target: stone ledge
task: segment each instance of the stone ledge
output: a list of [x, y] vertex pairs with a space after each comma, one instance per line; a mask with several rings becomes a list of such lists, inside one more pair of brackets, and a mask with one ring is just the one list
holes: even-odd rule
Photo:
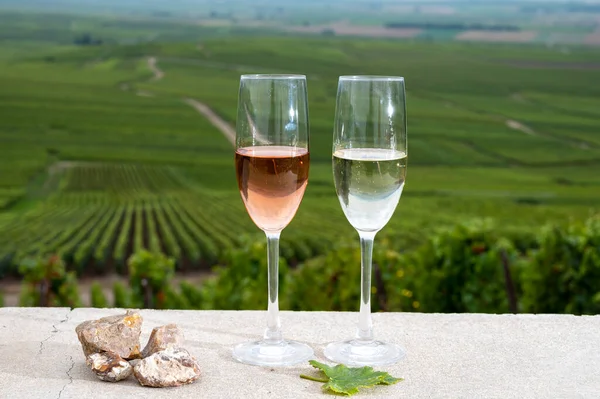
[[[397, 385], [364, 391], [357, 397], [418, 398], [597, 398], [600, 392], [600, 316], [538, 315], [507, 315], [380, 313], [374, 315], [376, 337], [400, 343], [407, 351], [407, 358], [395, 365], [381, 368], [406, 379]], [[134, 379], [113, 384], [100, 381], [86, 368], [82, 351], [74, 331], [76, 325], [83, 321], [123, 312], [119, 309], [0, 308], [0, 398], [42, 398], [163, 398], [325, 398], [318, 383], [300, 379], [299, 374], [311, 369], [308, 365], [275, 369], [243, 365], [233, 361], [230, 352], [233, 344], [261, 337], [266, 312], [246, 311], [141, 311], [144, 318], [142, 346], [154, 327], [175, 322], [185, 331], [187, 348], [199, 360], [203, 374], [198, 383], [178, 388], [153, 389], [140, 387]], [[324, 361], [323, 346], [330, 341], [348, 338], [353, 332], [357, 313], [315, 312], [281, 312], [285, 336], [309, 343], [315, 350], [317, 359]]]

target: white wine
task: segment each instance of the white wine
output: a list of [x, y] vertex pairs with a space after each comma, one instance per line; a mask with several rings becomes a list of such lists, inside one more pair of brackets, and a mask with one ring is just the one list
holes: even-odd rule
[[394, 150], [373, 148], [351, 148], [338, 150], [333, 155], [333, 165], [336, 190], [343, 210], [350, 224], [359, 231], [376, 232], [383, 228], [391, 218], [399, 201], [404, 185], [406, 175], [407, 157], [406, 153]]

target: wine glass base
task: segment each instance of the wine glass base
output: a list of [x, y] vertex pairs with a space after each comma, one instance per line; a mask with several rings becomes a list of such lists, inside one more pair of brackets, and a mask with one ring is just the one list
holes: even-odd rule
[[239, 344], [233, 348], [233, 357], [238, 361], [242, 363], [254, 365], [275, 367], [292, 365], [305, 362], [314, 357], [314, 353], [311, 347], [305, 344], [294, 341], [281, 341], [277, 343], [273, 343], [266, 341], [258, 341]]
[[386, 365], [395, 363], [405, 357], [405, 353], [403, 349], [396, 344], [386, 343], [379, 341], [363, 341], [356, 339], [331, 343], [325, 347], [324, 353], [327, 358], [334, 362], [347, 365], [363, 366]]

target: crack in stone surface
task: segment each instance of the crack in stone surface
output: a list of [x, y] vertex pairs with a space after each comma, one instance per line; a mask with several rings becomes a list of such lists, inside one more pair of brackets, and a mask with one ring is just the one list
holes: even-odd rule
[[59, 392], [58, 395], [57, 399], [60, 399], [63, 392], [66, 388], [69, 385], [73, 383], [73, 377], [71, 376], [71, 372], [73, 369], [75, 365], [75, 363], [72, 356], [69, 356], [71, 362], [71, 366], [70, 367], [66, 372], [67, 376], [69, 377], [69, 381], [65, 384]]
[[51, 331], [49, 336], [40, 342], [40, 347], [38, 351], [37, 356], [41, 355], [44, 349], [44, 345], [54, 334], [58, 333], [57, 325], [63, 324], [69, 320], [70, 315], [73, 309], [69, 309], [64, 319], [60, 320], [57, 324], [53, 324], [52, 326], [53, 330]]

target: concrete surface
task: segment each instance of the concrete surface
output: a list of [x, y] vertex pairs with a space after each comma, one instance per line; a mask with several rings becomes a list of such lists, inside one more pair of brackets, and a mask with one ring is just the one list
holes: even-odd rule
[[[600, 316], [583, 317], [548, 315], [458, 315], [381, 313], [374, 315], [376, 337], [401, 344], [407, 351], [407, 357], [396, 365], [380, 368], [406, 380], [393, 386], [365, 390], [356, 397], [428, 398], [600, 398]], [[313, 369], [308, 365], [274, 369], [239, 364], [232, 359], [230, 352], [234, 344], [260, 337], [266, 317], [265, 312], [233, 311], [141, 311], [144, 318], [142, 341], [143, 346], [153, 327], [176, 322], [185, 332], [187, 349], [198, 358], [204, 374], [197, 383], [183, 387], [157, 389], [140, 387], [134, 378], [115, 384], [100, 381], [86, 368], [83, 354], [74, 330], [80, 322], [123, 312], [117, 309], [70, 309], [2, 308], [0, 312], [0, 398], [179, 398], [291, 398], [328, 397], [321, 393], [320, 383], [299, 379], [299, 374]], [[309, 343], [315, 350], [317, 359], [324, 361], [323, 346], [330, 341], [346, 338], [353, 334], [357, 314], [326, 312], [282, 312], [285, 336]]]

